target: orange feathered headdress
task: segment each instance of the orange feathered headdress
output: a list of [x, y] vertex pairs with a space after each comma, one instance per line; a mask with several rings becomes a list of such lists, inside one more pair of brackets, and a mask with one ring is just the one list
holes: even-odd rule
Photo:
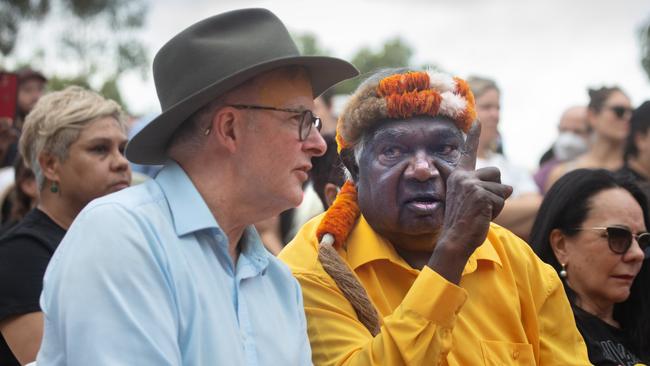
[[[467, 132], [476, 118], [475, 101], [469, 85], [462, 79], [438, 72], [420, 71], [399, 73], [380, 78], [370, 78], [359, 87], [350, 99], [338, 121], [336, 139], [339, 151], [352, 148], [357, 144], [364, 131], [371, 127], [376, 121], [384, 119], [405, 119], [416, 116], [444, 116], [454, 121], [463, 132]], [[326, 242], [337, 247], [343, 245], [354, 225], [359, 214], [354, 183], [347, 181], [336, 199], [323, 218], [317, 231], [318, 240]]]

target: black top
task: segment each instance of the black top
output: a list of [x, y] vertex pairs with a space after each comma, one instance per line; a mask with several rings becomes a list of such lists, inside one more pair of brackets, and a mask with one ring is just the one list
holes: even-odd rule
[[[39, 300], [46, 268], [52, 255], [65, 234], [65, 230], [59, 226], [40, 210], [33, 209], [17, 224], [0, 237], [0, 321], [10, 316], [40, 311]], [[3, 336], [0, 333], [0, 365], [5, 366], [19, 365], [10, 350]]]
[[575, 306], [573, 306], [577, 327], [584, 339], [587, 347], [590, 362], [596, 366], [614, 366], [618, 365], [631, 366], [642, 362], [635, 354], [632, 346], [627, 336], [622, 330], [612, 326], [603, 321], [599, 318]]

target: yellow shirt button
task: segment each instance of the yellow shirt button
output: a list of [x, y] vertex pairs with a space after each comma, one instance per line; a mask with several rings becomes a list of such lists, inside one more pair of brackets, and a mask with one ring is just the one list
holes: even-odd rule
[[514, 350], [516, 351], [513, 351], [512, 356], [514, 360], [515, 358], [515, 360], [519, 358], [520, 354], [518, 350]]

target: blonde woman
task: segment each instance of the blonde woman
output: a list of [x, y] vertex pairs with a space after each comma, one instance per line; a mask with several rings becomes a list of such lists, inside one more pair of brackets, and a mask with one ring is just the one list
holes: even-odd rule
[[49, 260], [74, 219], [84, 206], [93, 199], [124, 188], [130, 184], [131, 172], [123, 153], [127, 141], [126, 126], [120, 105], [82, 87], [71, 86], [62, 91], [52, 93], [41, 98], [25, 121], [19, 147], [26, 166], [33, 170], [39, 190], [39, 204], [0, 239], [0, 365], [24, 364], [35, 360], [43, 332], [43, 317], [39, 305], [39, 297], [42, 287], [42, 279]]

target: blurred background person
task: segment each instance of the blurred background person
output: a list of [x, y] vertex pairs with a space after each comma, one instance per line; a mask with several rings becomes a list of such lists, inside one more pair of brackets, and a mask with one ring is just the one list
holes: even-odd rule
[[615, 171], [623, 167], [623, 154], [625, 146], [625, 142], [630, 130], [630, 119], [633, 111], [630, 100], [624, 92], [618, 87], [602, 87], [598, 89], [588, 89], [590, 99], [587, 112], [587, 118], [591, 132], [588, 151], [574, 160], [570, 160], [560, 164], [552, 170], [548, 177], [545, 188], [546, 192], [559, 177], [572, 170], [580, 168], [600, 168]]
[[558, 126], [558, 136], [553, 144], [542, 156], [539, 163], [540, 168], [533, 176], [535, 182], [541, 194], [545, 194], [544, 190], [548, 176], [553, 169], [562, 162], [572, 160], [584, 153], [588, 150], [589, 130], [587, 119], [587, 108], [582, 106], [574, 106], [565, 110], [560, 119]]
[[27, 115], [34, 107], [43, 94], [47, 83], [47, 78], [40, 72], [27, 67], [17, 70], [18, 80], [17, 109], [17, 117], [15, 122], [14, 120], [14, 127], [21, 131], [23, 124]]
[[96, 198], [127, 187], [131, 178], [131, 171], [123, 153], [127, 141], [126, 128], [121, 108], [117, 103], [80, 87], [73, 86], [41, 98], [32, 112], [27, 116], [19, 146], [26, 166], [33, 170], [40, 194], [38, 206], [29, 212], [25, 218], [4, 234], [0, 240], [0, 364], [4, 366], [30, 362], [35, 359], [43, 333], [43, 318], [39, 305], [39, 296], [42, 289], [42, 279], [49, 260], [75, 217], [87, 203]]
[[310, 177], [314, 190], [318, 196], [325, 210], [330, 207], [345, 181], [343, 165], [339, 157], [337, 150], [337, 145], [335, 139], [335, 135], [331, 134], [326, 134], [322, 136], [327, 144], [327, 149], [324, 155], [316, 157], [311, 157], [312, 169], [310, 173]]
[[19, 222], [29, 211], [35, 207], [38, 197], [38, 189], [33, 171], [25, 166], [22, 156], [18, 155], [13, 166], [15, 176], [14, 182], [5, 192], [0, 202], [1, 206], [1, 222], [0, 235]]
[[635, 109], [630, 120], [630, 132], [626, 141], [624, 156], [624, 165], [620, 172], [624, 174], [628, 174], [639, 186], [650, 199], [650, 135], [649, 131], [650, 125], [650, 101], [646, 101]]
[[314, 100], [314, 113], [321, 118], [322, 125], [321, 134], [325, 135], [330, 134], [334, 135], [335, 133], [337, 118], [333, 109], [333, 89], [330, 89]]
[[646, 198], [637, 186], [627, 178], [602, 169], [595, 170], [579, 169], [565, 174], [547, 193], [541, 206], [531, 234], [531, 245], [542, 260], [554, 267], [564, 281], [566, 291], [573, 308], [577, 325], [586, 342], [590, 360], [594, 365], [631, 365], [650, 362], [650, 263], [644, 255], [644, 250], [650, 242], [648, 231], [648, 208]]
[[0, 167], [12, 167], [17, 155], [17, 141], [20, 135], [24, 121], [29, 112], [32, 110], [39, 99], [44, 93], [47, 81], [47, 78], [41, 73], [28, 67], [17, 70], [18, 84], [16, 103], [16, 116], [14, 120], [8, 123], [2, 123], [0, 126]]
[[467, 80], [475, 96], [477, 116], [482, 125], [477, 154], [476, 169], [491, 166], [499, 168], [501, 175], [501, 182], [513, 187], [513, 193], [507, 200], [502, 211], [494, 221], [510, 230], [522, 238], [527, 239], [538, 209], [542, 199], [534, 182], [531, 175], [527, 170], [512, 163], [502, 154], [498, 152], [501, 141], [498, 126], [500, 118], [500, 91], [495, 82], [490, 79], [474, 76], [470, 76]]

